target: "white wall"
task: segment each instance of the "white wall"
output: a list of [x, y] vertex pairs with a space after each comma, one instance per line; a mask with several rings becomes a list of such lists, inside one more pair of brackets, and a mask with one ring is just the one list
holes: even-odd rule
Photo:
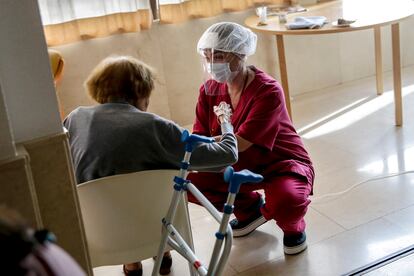
[[11, 131], [9, 125], [9, 121], [5, 104], [1, 87], [1, 82], [0, 84], [0, 138], [0, 161], [6, 159], [10, 158], [15, 156], [16, 152], [15, 153], [15, 148], [12, 137]]
[[52, 80], [44, 37], [39, 13], [36, 1], [1, 0], [0, 7], [0, 48], [0, 79], [11, 127], [16, 142], [21, 142], [45, 136], [62, 132], [59, 116], [56, 97]]
[[[105, 38], [85, 41], [57, 47], [61, 51], [66, 62], [62, 84], [58, 92], [65, 114], [80, 105], [94, 104], [84, 93], [82, 84], [90, 70], [102, 59], [111, 54], [124, 54], [136, 56], [156, 68], [159, 74], [159, 81], [151, 101], [150, 110], [184, 125], [191, 124], [194, 117], [194, 107], [197, 99], [198, 89], [202, 79], [199, 58], [195, 49], [198, 39], [208, 26], [218, 21], [231, 21], [243, 24], [246, 17], [254, 11], [222, 14], [212, 18], [192, 20], [181, 24], [161, 25], [156, 24], [149, 30], [138, 33], [117, 35]], [[285, 43], [290, 89], [293, 96], [337, 84], [374, 75], [375, 71], [374, 38], [372, 30], [339, 34], [302, 36], [286, 36]], [[247, 60], [278, 79], [279, 73], [275, 40], [274, 36], [259, 34], [258, 48], [256, 54]], [[414, 52], [410, 47], [414, 42], [414, 16], [401, 23], [401, 32], [402, 64], [405, 66], [414, 64]], [[384, 71], [391, 70], [391, 45], [390, 26], [382, 28]], [[375, 91], [375, 82], [372, 89]]]

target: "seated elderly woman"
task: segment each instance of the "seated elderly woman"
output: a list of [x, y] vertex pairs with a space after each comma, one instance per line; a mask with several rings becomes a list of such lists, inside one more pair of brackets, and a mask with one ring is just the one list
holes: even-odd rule
[[[179, 168], [185, 146], [180, 139], [183, 129], [173, 122], [156, 115], [147, 111], [150, 96], [154, 86], [154, 77], [153, 72], [147, 65], [132, 57], [109, 57], [102, 61], [93, 71], [86, 82], [86, 87], [89, 94], [100, 105], [85, 107], [80, 107], [70, 113], [64, 121], [64, 126], [69, 130], [69, 139], [78, 183], [112, 175], [155, 169], [170, 169]], [[233, 128], [229, 122], [229, 114], [217, 115], [221, 125], [222, 137], [219, 142], [210, 144], [200, 143], [193, 151], [190, 168], [194, 170], [209, 170], [216, 171], [236, 162], [238, 157], [237, 140], [233, 133]], [[126, 275], [142, 275], [142, 266], [140, 262], [123, 266]], [[172, 263], [171, 256], [168, 251], [164, 256], [160, 272], [162, 274], [168, 274]]]

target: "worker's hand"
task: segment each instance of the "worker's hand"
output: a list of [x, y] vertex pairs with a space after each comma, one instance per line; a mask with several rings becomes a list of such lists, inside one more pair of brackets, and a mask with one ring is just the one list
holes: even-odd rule
[[232, 113], [230, 105], [223, 101], [217, 106], [215, 106], [214, 105], [213, 110], [220, 122], [221, 123], [227, 122], [231, 122], [231, 119]]

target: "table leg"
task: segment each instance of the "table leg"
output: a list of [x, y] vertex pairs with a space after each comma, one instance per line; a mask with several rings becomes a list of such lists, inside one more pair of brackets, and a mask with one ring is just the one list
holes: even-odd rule
[[391, 25], [392, 37], [392, 49], [393, 71], [394, 92], [395, 110], [395, 121], [397, 126], [402, 126], [403, 122], [402, 99], [402, 94], [401, 71], [401, 67], [400, 46], [399, 23], [395, 23]]
[[282, 35], [277, 34], [276, 37], [277, 46], [279, 62], [279, 65], [281, 80], [284, 93], [287, 110], [291, 119], [292, 119], [291, 105], [290, 100], [290, 96], [288, 82], [285, 53], [283, 35]]
[[381, 31], [380, 26], [376, 26], [378, 27], [374, 27], [375, 50], [375, 54], [376, 72], [376, 79], [377, 95], [379, 95], [383, 94], [383, 77], [382, 56], [381, 35]]

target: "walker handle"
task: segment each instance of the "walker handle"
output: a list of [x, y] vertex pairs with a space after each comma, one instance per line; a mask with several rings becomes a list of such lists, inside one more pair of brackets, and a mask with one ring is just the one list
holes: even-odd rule
[[181, 141], [184, 142], [194, 144], [194, 143], [203, 142], [208, 143], [212, 143], [215, 141], [214, 138], [210, 137], [203, 136], [195, 134], [191, 134], [186, 130], [184, 130], [181, 137]]
[[253, 183], [257, 183], [262, 181], [263, 180], [263, 176], [259, 174], [254, 173], [246, 169], [242, 170], [243, 171], [235, 172], [233, 168], [234, 167], [228, 166], [225, 171], [224, 174], [224, 179], [225, 181], [230, 183], [229, 188], [229, 193], [238, 193], [238, 192], [240, 188], [241, 184], [249, 182]]

